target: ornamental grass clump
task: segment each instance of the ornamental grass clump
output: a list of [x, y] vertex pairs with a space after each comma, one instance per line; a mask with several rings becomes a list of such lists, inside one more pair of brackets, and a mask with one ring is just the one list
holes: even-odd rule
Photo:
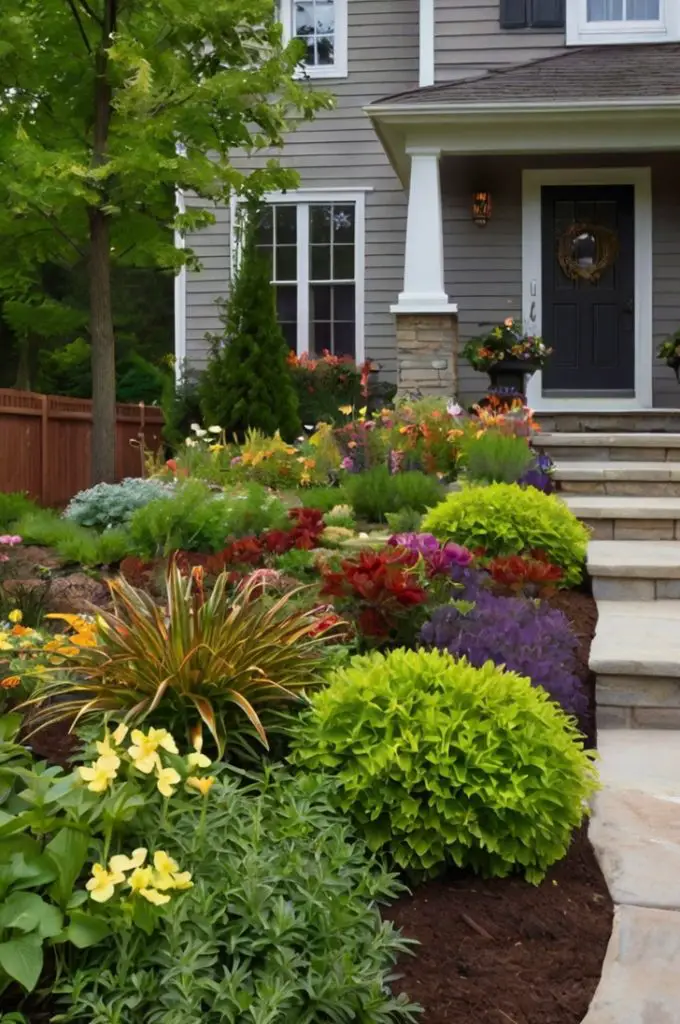
[[42, 674], [34, 697], [33, 732], [60, 720], [79, 721], [85, 716], [110, 712], [134, 726], [144, 721], [179, 734], [201, 720], [211, 734], [219, 754], [244, 746], [250, 751], [252, 739], [269, 747], [262, 715], [272, 708], [304, 700], [304, 690], [318, 682], [324, 659], [324, 645], [335, 626], [321, 628], [316, 611], [291, 611], [290, 602], [297, 591], [288, 592], [270, 605], [256, 598], [256, 583], [245, 584], [231, 599], [228, 573], [220, 574], [209, 596], [204, 593], [200, 568], [186, 579], [175, 564], [170, 566], [165, 583], [165, 608], [159, 607], [151, 596], [119, 578], [110, 584], [113, 612], [102, 612], [92, 626], [92, 645], [78, 647], [65, 659], [67, 675], [63, 666]]
[[459, 657], [464, 656], [474, 665], [480, 668], [489, 662], [530, 679], [535, 686], [541, 686], [568, 714], [581, 715], [588, 709], [585, 695], [577, 673], [576, 657], [578, 641], [567, 618], [562, 612], [543, 603], [519, 597], [504, 597], [482, 590], [477, 593], [473, 607], [458, 607], [452, 604], [436, 609], [422, 629], [421, 638], [427, 644]]
[[572, 835], [586, 814], [586, 802], [596, 789], [596, 773], [573, 720], [527, 679], [487, 663], [479, 669], [444, 652], [400, 649], [384, 655], [377, 652], [353, 659], [349, 666], [335, 671], [326, 687], [314, 696], [312, 708], [297, 725], [291, 757], [293, 763], [313, 773], [324, 772], [335, 776], [338, 786], [335, 798], [341, 809], [349, 814], [372, 850], [386, 852], [395, 864], [417, 876], [435, 876], [451, 864], [489, 876], [503, 877], [520, 870], [531, 883], [539, 883], [550, 866], [565, 855]]
[[432, 533], [441, 540], [451, 540], [474, 551], [482, 549], [488, 557], [515, 555], [528, 555], [536, 551], [542, 552], [549, 562], [563, 570], [562, 587], [576, 586], [581, 581], [590, 532], [556, 496], [542, 493], [534, 488], [525, 489], [515, 484], [496, 483], [486, 487], [468, 487], [459, 492], [449, 494], [445, 500], [427, 513], [422, 525], [423, 531]]

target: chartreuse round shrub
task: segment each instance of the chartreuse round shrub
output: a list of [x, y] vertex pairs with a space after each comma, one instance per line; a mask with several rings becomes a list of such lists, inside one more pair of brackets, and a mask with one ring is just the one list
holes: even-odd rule
[[574, 721], [526, 678], [502, 670], [489, 662], [479, 669], [445, 652], [402, 649], [355, 658], [331, 677], [327, 688], [318, 692], [296, 729], [290, 760], [307, 771], [333, 773], [338, 783], [337, 802], [352, 818], [371, 850], [387, 852], [393, 863], [415, 875], [435, 875], [451, 864], [500, 878], [521, 870], [529, 882], [538, 883], [552, 864], [565, 856], [573, 830], [583, 821], [586, 801], [596, 788], [596, 773]]
[[550, 562], [563, 568], [562, 586], [576, 586], [581, 579], [590, 534], [588, 530], [556, 496], [542, 493], [533, 488], [524, 489], [515, 484], [496, 483], [485, 487], [468, 487], [453, 493], [427, 513], [421, 527], [423, 531], [432, 533], [441, 540], [451, 540], [472, 550], [483, 548], [487, 556], [526, 554], [536, 550], [544, 551]]

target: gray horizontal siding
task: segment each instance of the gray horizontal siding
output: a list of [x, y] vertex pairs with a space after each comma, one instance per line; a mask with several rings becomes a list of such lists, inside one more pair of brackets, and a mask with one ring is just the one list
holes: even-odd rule
[[[653, 196], [653, 347], [680, 327], [680, 197], [677, 186], [680, 169], [680, 156], [676, 154], [626, 154], [597, 158], [591, 156], [564, 156], [557, 158], [498, 158], [479, 160], [445, 160], [442, 165], [442, 176], [445, 258], [445, 282], [451, 301], [458, 303], [461, 344], [479, 332], [481, 323], [499, 322], [509, 315], [522, 316], [522, 252], [521, 176], [523, 167], [652, 166]], [[654, 384], [654, 405], [658, 408], [680, 408], [680, 389], [672, 371], [652, 355]], [[475, 227], [470, 216], [470, 199], [477, 182], [482, 182], [493, 194], [493, 217], [485, 228]], [[485, 375], [478, 374], [461, 359], [459, 367], [460, 395], [465, 402], [478, 398], [486, 383]]]
[[516, 30], [501, 30], [499, 22], [500, 0], [435, 0], [435, 60], [436, 78], [438, 82], [454, 79], [470, 71], [529, 61], [559, 52], [565, 47], [564, 31]]
[[[419, 31], [418, 26], [419, 0], [349, 0], [349, 28], [348, 41], [349, 75], [347, 79], [322, 81], [313, 85], [335, 95], [335, 109], [321, 112], [314, 122], [306, 124], [287, 138], [283, 152], [265, 151], [252, 158], [234, 156], [238, 166], [258, 166], [274, 155], [283, 165], [299, 172], [301, 188], [369, 187], [366, 194], [365, 331], [366, 355], [382, 364], [385, 376], [395, 376], [396, 364], [394, 316], [388, 311], [402, 288], [406, 214], [406, 196], [362, 107], [384, 96], [418, 86]], [[227, 295], [229, 272], [229, 210], [221, 209], [217, 225], [186, 240], [200, 257], [204, 271], [187, 275], [187, 356], [192, 365], [204, 365], [207, 351], [205, 333], [219, 328], [214, 301]]]

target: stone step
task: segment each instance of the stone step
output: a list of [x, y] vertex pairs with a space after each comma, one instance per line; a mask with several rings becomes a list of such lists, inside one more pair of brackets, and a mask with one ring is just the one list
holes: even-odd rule
[[606, 461], [584, 460], [575, 458], [556, 460], [554, 475], [561, 493], [576, 494], [608, 494], [628, 496], [665, 496], [680, 497], [680, 461]]
[[598, 623], [590, 654], [590, 667], [596, 677], [597, 727], [680, 729], [680, 601], [669, 600], [645, 601], [598, 601]]
[[540, 433], [535, 440], [536, 447], [545, 449], [554, 459], [574, 459], [594, 461], [680, 461], [680, 433], [584, 433], [578, 432], [572, 433]]
[[680, 600], [680, 541], [648, 541], [642, 544], [637, 541], [603, 541], [593, 540], [589, 546], [587, 560], [588, 572], [592, 579], [593, 595], [597, 601], [629, 601]]
[[680, 540], [680, 497], [643, 497], [608, 495], [574, 495], [564, 494], [562, 499], [574, 513], [590, 527], [596, 540]]
[[624, 432], [632, 433], [643, 432], [680, 432], [680, 408], [670, 409], [634, 410], [626, 412], [573, 412], [557, 411], [536, 413], [543, 430], [551, 432], [559, 431], [568, 433], [583, 432], [615, 433]]

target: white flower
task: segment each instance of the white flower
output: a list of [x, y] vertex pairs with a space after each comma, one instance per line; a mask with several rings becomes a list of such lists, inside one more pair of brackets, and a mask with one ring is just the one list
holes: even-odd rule
[[197, 447], [198, 443], [195, 439], [191, 437], [187, 437], [185, 440], [185, 445], [188, 447]]
[[218, 425], [213, 425], [208, 427], [208, 431], [213, 434], [221, 434], [222, 432], [222, 428]]
[[307, 431], [311, 432], [315, 430], [315, 426], [313, 425], [304, 425], [304, 429]]
[[360, 532], [358, 535], [359, 539], [368, 539], [369, 535], [367, 532]]
[[463, 414], [463, 409], [458, 403], [450, 402], [447, 405], [447, 413], [453, 417], [457, 417]]
[[192, 423], [190, 428], [193, 432], [198, 433], [199, 433], [202, 429], [198, 423], [194, 422], [195, 423]]

